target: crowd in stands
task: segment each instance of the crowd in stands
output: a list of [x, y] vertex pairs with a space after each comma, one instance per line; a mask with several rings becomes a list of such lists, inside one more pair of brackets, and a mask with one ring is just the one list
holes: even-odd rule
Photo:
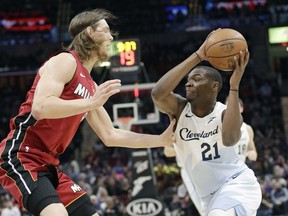
[[[285, 135], [281, 103], [281, 93], [277, 76], [269, 71], [255, 71], [252, 57], [241, 83], [240, 96], [244, 102], [244, 120], [253, 127], [255, 135], [255, 141], [258, 157], [256, 162], [247, 161], [247, 165], [254, 170], [261, 185], [263, 197], [257, 216], [283, 216], [288, 214], [288, 145]], [[89, 194], [94, 205], [101, 216], [126, 216], [126, 206], [131, 196], [132, 183], [131, 160], [132, 149], [114, 148], [108, 148], [97, 138], [89, 153], [84, 154], [80, 153], [84, 146], [82, 124], [70, 146], [62, 157], [59, 168], [65, 172]], [[0, 141], [7, 135], [10, 118], [17, 113], [19, 105], [25, 98], [25, 94], [30, 87], [34, 77], [33, 72], [52, 51], [50, 46], [48, 51], [41, 48], [35, 51], [15, 57], [12, 52], [7, 53], [6, 49], [7, 44], [0, 50], [0, 71], [32, 71], [32, 73], [20, 76], [0, 76], [0, 93], [1, 101], [0, 124]], [[152, 155], [159, 196], [167, 208], [167, 215], [195, 215], [195, 209], [182, 183], [181, 177], [174, 158], [165, 158], [162, 148], [152, 149]], [[152, 82], [156, 80], [171, 68], [186, 57], [197, 45], [188, 40], [180, 44], [158, 44], [154, 42], [144, 41], [141, 50], [141, 56]], [[134, 35], [141, 33], [161, 32], [165, 31], [166, 16], [165, 11], [165, 4], [155, 6], [155, 1], [151, 0], [142, 5], [146, 10], [140, 10], [141, 6], [137, 7], [133, 4], [123, 3], [121, 16], [132, 22], [123, 29], [123, 34]], [[200, 16], [189, 21], [186, 27], [191, 23], [205, 25], [215, 26], [243, 24], [257, 20], [258, 24], [287, 23], [287, 8], [277, 5], [272, 8], [261, 8], [257, 17], [254, 12], [235, 10], [237, 11], [229, 14], [210, 13], [210, 18]], [[0, 206], [1, 216], [12, 215], [18, 216], [30, 215], [25, 209], [18, 207], [14, 200], [4, 190], [0, 190]], [[159, 134], [169, 122], [166, 116], [161, 115], [161, 124], [141, 129], [144, 132]], [[119, 1], [103, 1], [107, 3], [103, 7], [112, 10], [119, 6]], [[229, 90], [224, 86], [218, 99], [224, 102]], [[55, 18], [55, 10], [45, 10], [41, 9], [41, 13]], [[77, 7], [85, 9], [91, 6], [82, 1], [80, 5], [75, 3], [72, 8]], [[222, 73], [225, 84], [229, 79], [230, 73]], [[144, 28], [141, 23], [150, 22], [151, 25]], [[97, 7], [100, 3], [96, 1], [93, 6]], [[281, 5], [287, 2], [274, 1]], [[184, 89], [177, 89], [181, 95]], [[159, 9], [163, 9], [162, 13], [158, 13]], [[241, 17], [238, 21], [234, 16]], [[3, 16], [3, 11], [0, 11], [0, 16]], [[55, 23], [56, 19], [50, 22]], [[52, 5], [53, 1], [48, 1]], [[13, 10], [12, 6], [9, 10]]]
[[[182, 0], [172, 1], [157, 1], [153, 0], [143, 1], [137, 1], [123, 0], [120, 2], [116, 0], [87, 1], [47, 0], [41, 0], [38, 5], [29, 0], [22, 1], [16, 0], [12, 2], [6, 1], [2, 2], [2, 6], [0, 10], [0, 28], [1, 30], [0, 45], [5, 46], [9, 46], [17, 44], [32, 44], [44, 42], [55, 42], [69, 39], [65, 33], [70, 18], [80, 11], [90, 8], [104, 8], [113, 12], [119, 19], [116, 24], [121, 31], [121, 34], [131, 37], [146, 34], [168, 32], [201, 30], [221, 27], [253, 25], [276, 25], [287, 24], [288, 20], [287, 9], [287, 2], [283, 1], [254, 0], [252, 1], [235, 1], [231, 2], [223, 1], [204, 1], [205, 3], [195, 1], [191, 2]], [[11, 19], [23, 19], [29, 17], [34, 19], [41, 17], [45, 19], [35, 23], [40, 27], [32, 31], [33, 24], [23, 21], [12, 24]], [[18, 29], [23, 25], [31, 29], [28, 31], [23, 31]], [[18, 31], [7, 28], [7, 25], [17, 26]], [[45, 28], [46, 23], [49, 27]]]
[[0, 16], [0, 46], [12, 46], [18, 44], [30, 44], [41, 43], [45, 41], [52, 41], [56, 39], [52, 37], [57, 24], [57, 0], [41, 0], [42, 3], [36, 4], [32, 1], [28, 0], [20, 1], [22, 0], [16, 0], [12, 2], [6, 1], [1, 1]]

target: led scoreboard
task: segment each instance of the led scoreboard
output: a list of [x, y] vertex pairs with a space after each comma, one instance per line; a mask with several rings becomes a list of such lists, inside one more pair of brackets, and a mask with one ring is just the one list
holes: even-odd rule
[[131, 83], [138, 82], [139, 80], [139, 74], [141, 71], [141, 67], [140, 62], [141, 64], [140, 55], [140, 44], [138, 39], [123, 39], [121, 40], [117, 40], [112, 42], [110, 52], [110, 58], [109, 60], [111, 64], [110, 67], [110, 74], [111, 78], [118, 78], [122, 80], [122, 82], [127, 83]]
[[111, 45], [110, 55], [111, 61], [111, 66], [116, 67], [125, 67], [123, 68], [139, 65], [140, 61], [140, 47], [139, 40], [137, 39], [125, 39], [127, 40], [123, 40], [113, 41]]

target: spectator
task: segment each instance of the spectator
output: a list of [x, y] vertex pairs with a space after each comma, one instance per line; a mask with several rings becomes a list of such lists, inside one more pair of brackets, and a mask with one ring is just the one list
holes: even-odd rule
[[11, 199], [8, 199], [4, 200], [4, 207], [2, 211], [1, 216], [21, 216], [21, 214], [20, 210], [18, 206], [13, 204], [13, 200]]
[[282, 215], [287, 213], [288, 190], [285, 186], [284, 188], [280, 181], [273, 183], [273, 188], [271, 192], [271, 198], [273, 205], [273, 215]]

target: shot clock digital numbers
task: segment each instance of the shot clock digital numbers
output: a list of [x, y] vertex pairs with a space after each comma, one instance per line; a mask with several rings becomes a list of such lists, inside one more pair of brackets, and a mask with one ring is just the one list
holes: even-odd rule
[[111, 78], [118, 78], [122, 80], [122, 83], [128, 83], [139, 82], [139, 75], [141, 71], [141, 67], [140, 62], [141, 64], [140, 55], [140, 44], [138, 39], [123, 39], [121, 40], [117, 40], [112, 42], [110, 52], [110, 56], [109, 60], [111, 64], [110, 67], [110, 74]]
[[119, 68], [120, 67], [124, 67], [139, 66], [140, 62], [140, 51], [139, 40], [137, 39], [124, 39], [126, 40], [121, 40], [113, 41], [111, 45], [110, 56], [111, 68], [115, 67]]
[[116, 43], [117, 50], [119, 51], [120, 59], [120, 65], [125, 66], [133, 66], [135, 63], [135, 53], [137, 49], [137, 45], [135, 41], [129, 41], [123, 42], [121, 41]]

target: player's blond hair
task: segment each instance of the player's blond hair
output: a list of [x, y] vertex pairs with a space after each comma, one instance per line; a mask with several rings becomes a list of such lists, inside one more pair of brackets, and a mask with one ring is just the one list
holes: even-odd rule
[[116, 17], [110, 12], [104, 9], [95, 9], [93, 10], [88, 10], [80, 13], [75, 16], [71, 21], [68, 30], [68, 32], [73, 39], [72, 40], [72, 41], [67, 48], [64, 49], [69, 50], [75, 50], [78, 55], [82, 61], [84, 60], [88, 60], [91, 58], [92, 52], [98, 52], [99, 46], [100, 48], [100, 43], [93, 41], [86, 31], [85, 31], [88, 26], [93, 27], [91, 28], [96, 29], [98, 22], [103, 19], [107, 21], [107, 22], [116, 19]]

